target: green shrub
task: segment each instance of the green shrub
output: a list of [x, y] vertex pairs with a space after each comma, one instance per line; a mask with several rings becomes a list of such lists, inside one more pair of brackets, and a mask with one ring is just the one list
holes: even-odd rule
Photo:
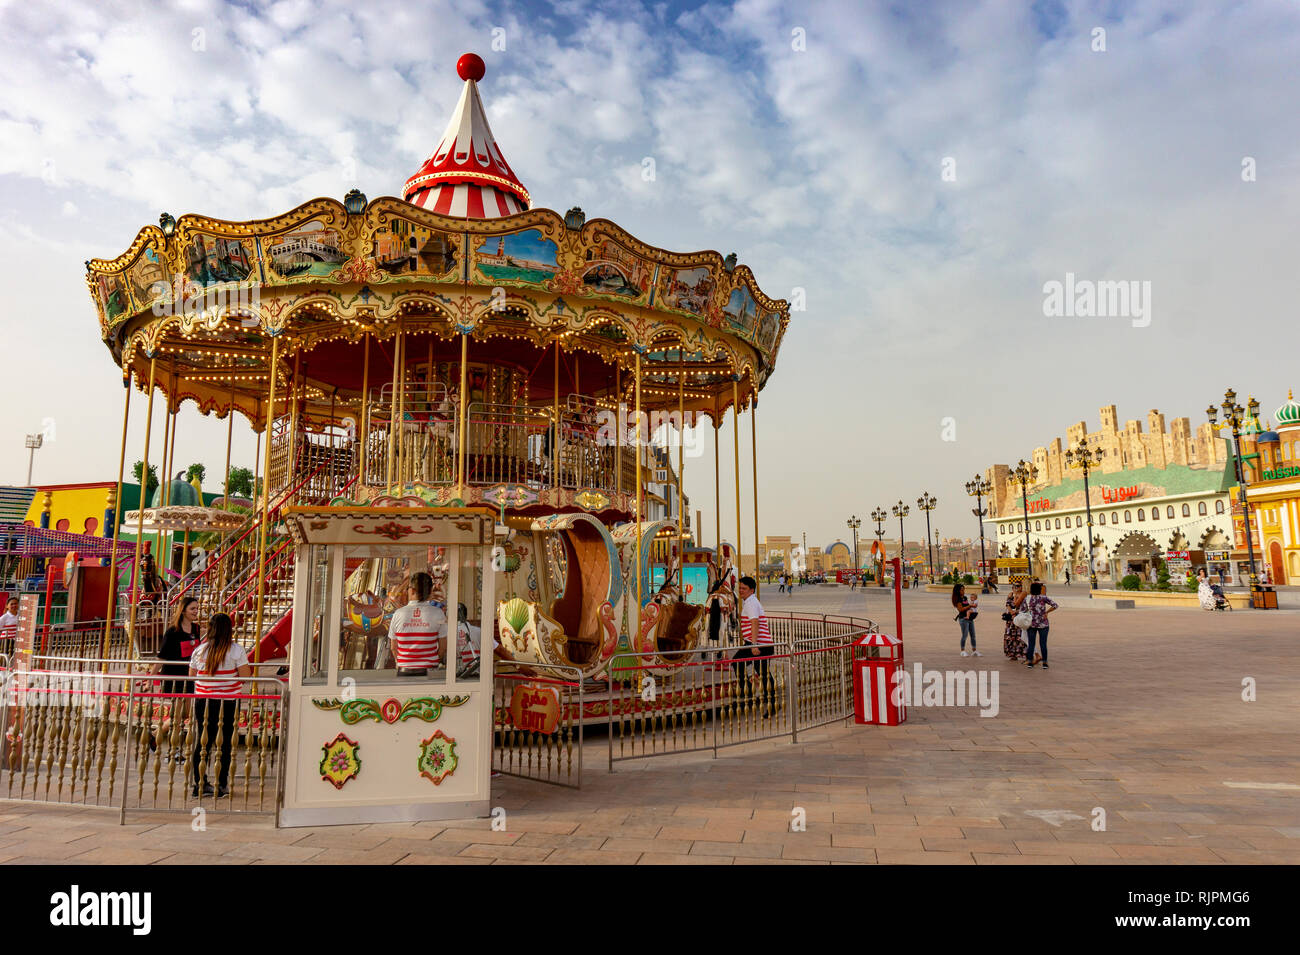
[[951, 573], [945, 573], [941, 579], [941, 582], [944, 584], [950, 585], [954, 582]]
[[975, 582], [975, 577], [971, 574], [968, 573], [963, 576], [962, 582], [967, 585], [973, 585]]
[[1134, 591], [1140, 590], [1141, 586], [1140, 578], [1135, 574], [1128, 574], [1121, 579], [1120, 584], [1121, 589], [1125, 590]]

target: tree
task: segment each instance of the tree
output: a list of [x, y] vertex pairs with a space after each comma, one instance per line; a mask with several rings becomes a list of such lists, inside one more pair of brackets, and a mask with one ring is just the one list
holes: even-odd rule
[[196, 477], [201, 484], [206, 477], [206, 468], [202, 463], [191, 463], [185, 473], [185, 481], [192, 482]]
[[[238, 496], [248, 498], [254, 497], [254, 474], [250, 469], [242, 467], [234, 467], [230, 469], [229, 484], [226, 490], [227, 496]], [[259, 479], [258, 484], [262, 484]]]
[[[142, 507], [146, 506], [154, 491], [159, 485], [156, 465], [150, 464], [148, 470], [147, 485], [141, 495]], [[142, 461], [138, 460], [133, 464], [132, 475], [137, 483], [141, 483]]]

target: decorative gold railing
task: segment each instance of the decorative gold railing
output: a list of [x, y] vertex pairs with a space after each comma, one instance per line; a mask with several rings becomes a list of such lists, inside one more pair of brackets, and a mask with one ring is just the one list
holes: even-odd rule
[[[87, 668], [81, 672], [33, 668], [13, 671], [0, 704], [0, 724], [6, 728], [0, 751], [0, 795], [5, 798], [115, 808], [124, 816], [130, 810], [273, 813], [278, 803], [283, 765], [281, 728], [287, 713], [287, 687], [274, 677], [255, 677], [245, 682], [246, 693], [213, 704], [193, 694], [193, 678], [144, 676], [138, 672], [120, 672], [140, 661], [83, 658], [74, 662]], [[224, 754], [229, 753], [224, 792], [218, 793]], [[196, 718], [196, 707], [213, 714], [211, 719]], [[213, 791], [195, 782], [205, 778]]]

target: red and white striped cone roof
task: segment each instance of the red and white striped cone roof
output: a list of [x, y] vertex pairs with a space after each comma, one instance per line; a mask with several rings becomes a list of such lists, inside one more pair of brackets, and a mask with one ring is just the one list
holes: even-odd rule
[[892, 635], [881, 633], [873, 633], [866, 635], [857, 642], [857, 645], [864, 646], [895, 646], [901, 643], [900, 638]]
[[461, 97], [437, 146], [418, 172], [405, 183], [404, 194], [406, 201], [443, 215], [485, 219], [501, 217], [525, 211], [531, 206], [529, 194], [506, 162], [488, 124], [476, 84], [485, 74], [483, 59], [467, 52], [457, 62], [457, 73], [465, 82]]

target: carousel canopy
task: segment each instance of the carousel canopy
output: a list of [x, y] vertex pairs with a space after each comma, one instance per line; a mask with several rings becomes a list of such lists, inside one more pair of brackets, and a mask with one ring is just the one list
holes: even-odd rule
[[505, 160], [489, 126], [476, 84], [486, 74], [483, 59], [467, 52], [457, 61], [457, 71], [464, 84], [460, 99], [438, 144], [419, 170], [405, 184], [404, 197], [408, 202], [443, 215], [484, 219], [497, 218], [525, 211], [532, 206], [528, 193]]
[[[206, 532], [211, 531], [222, 532], [236, 530], [247, 519], [245, 514], [205, 507], [173, 505], [146, 509], [143, 513], [143, 532], [172, 531]], [[128, 511], [123, 517], [123, 529], [132, 534], [139, 525], [141, 511]]]

